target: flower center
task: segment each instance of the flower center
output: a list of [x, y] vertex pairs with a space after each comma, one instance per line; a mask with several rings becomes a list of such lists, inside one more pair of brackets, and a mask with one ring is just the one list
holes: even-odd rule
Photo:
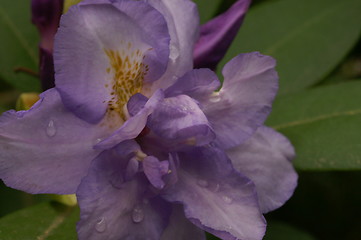
[[116, 113], [124, 120], [126, 120], [126, 115], [123, 109], [125, 105], [131, 96], [141, 91], [145, 74], [149, 71], [149, 67], [143, 63], [144, 56], [141, 50], [132, 48], [132, 45], [129, 41], [126, 46], [120, 51], [119, 50], [103, 49], [109, 59], [110, 66], [106, 69], [107, 74], [112, 74], [112, 78], [113, 80], [111, 86], [106, 83], [105, 87], [110, 87], [110, 90], [111, 98], [108, 102], [108, 106], [107, 113], [112, 114]]

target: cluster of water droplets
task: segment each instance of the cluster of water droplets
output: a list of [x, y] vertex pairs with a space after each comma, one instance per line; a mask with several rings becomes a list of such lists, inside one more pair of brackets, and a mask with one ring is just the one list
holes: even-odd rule
[[132, 219], [134, 223], [139, 223], [143, 221], [144, 217], [144, 211], [142, 207], [141, 206], [138, 206], [134, 207], [134, 208], [132, 212]]

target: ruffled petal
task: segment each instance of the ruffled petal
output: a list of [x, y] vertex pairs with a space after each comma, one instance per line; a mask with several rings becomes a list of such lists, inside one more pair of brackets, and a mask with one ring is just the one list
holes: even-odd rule
[[144, 128], [147, 122], [148, 116], [152, 113], [164, 96], [163, 90], [158, 90], [147, 102], [141, 110], [137, 114], [130, 118], [116, 131], [112, 135], [98, 143], [95, 147], [97, 149], [109, 149], [121, 142], [129, 139], [133, 139], [137, 137], [141, 132]]
[[265, 213], [273, 210], [283, 205], [292, 195], [297, 184], [297, 174], [294, 169], [291, 162], [295, 155], [293, 147], [287, 139], [279, 133], [270, 128], [264, 127], [260, 127], [252, 137], [248, 141], [237, 147], [227, 150], [227, 153], [236, 169], [244, 174], [255, 183], [261, 209]]
[[226, 149], [239, 145], [250, 137], [258, 127], [262, 125], [271, 110], [271, 105], [278, 88], [278, 76], [275, 70], [275, 60], [271, 57], [263, 55], [257, 52], [241, 54], [236, 57], [226, 64], [222, 72], [224, 77], [224, 83], [222, 88], [219, 92], [215, 93], [206, 101], [202, 101], [203, 110], [211, 124], [217, 136], [216, 142], [221, 148]]
[[168, 173], [169, 169], [169, 162], [167, 161], [160, 161], [156, 158], [153, 156], [147, 156], [143, 161], [143, 166], [144, 172], [147, 177], [147, 178], [153, 186], [159, 189], [162, 189], [165, 185], [165, 183], [162, 178], [164, 175]]
[[167, 140], [174, 140], [180, 143], [183, 142], [187, 142], [191, 145], [203, 145], [212, 141], [216, 137], [210, 127], [207, 119], [194, 100], [186, 95], [180, 95], [178, 96], [164, 99], [150, 116], [147, 126], [158, 136]]
[[160, 13], [148, 4], [141, 1], [130, 1], [126, 0], [118, 1], [103, 0], [93, 1], [89, 0], [74, 6], [62, 17], [59, 30], [56, 36], [54, 53], [56, 86], [59, 90], [65, 106], [81, 118], [92, 123], [97, 123], [102, 119], [108, 108], [115, 108], [120, 112], [131, 95], [141, 91], [144, 83], [156, 80], [165, 72], [169, 55], [169, 36], [166, 22]]
[[171, 209], [169, 204], [158, 197], [149, 197], [147, 194], [148, 181], [141, 175], [136, 176], [130, 181], [123, 181], [120, 176], [124, 175], [124, 167], [129, 159], [126, 153], [119, 154], [117, 148], [128, 149], [120, 144], [114, 149], [103, 152], [93, 163], [88, 174], [81, 183], [77, 192], [77, 196], [81, 211], [80, 220], [77, 225], [78, 235], [80, 240], [92, 240], [105, 239], [110, 240], [129, 239], [140, 240], [147, 239], [156, 240], [160, 239], [162, 233], [168, 222]]
[[195, 69], [188, 72], [183, 76], [178, 79], [174, 84], [165, 90], [165, 97], [171, 97], [183, 94], [187, 95], [199, 101], [202, 101], [202, 99], [209, 96], [209, 95], [220, 87], [220, 82], [216, 74], [212, 71], [208, 69]]
[[10, 111], [3, 114], [0, 119], [0, 177], [8, 186], [28, 192], [33, 193], [46, 193], [69, 194], [74, 193], [81, 180], [87, 173], [90, 163], [100, 152], [93, 149], [93, 145], [102, 137], [108, 133], [108, 130], [96, 125], [89, 124], [75, 116], [64, 108], [59, 95], [55, 89], [50, 89], [42, 94], [40, 100], [28, 111], [19, 111], [21, 112]]
[[182, 76], [193, 68], [193, 47], [198, 38], [199, 24], [199, 15], [195, 3], [189, 0], [145, 0], [163, 14], [166, 20], [171, 38], [170, 47], [170, 60], [168, 64], [167, 70], [160, 80], [152, 84], [151, 88], [153, 92], [159, 88], [165, 89], [174, 83], [178, 77]]
[[161, 240], [206, 240], [206, 237], [204, 231], [197, 227], [188, 220], [184, 215], [183, 209], [181, 205], [173, 204], [172, 212], [169, 223], [162, 235]]
[[164, 193], [163, 198], [172, 202], [182, 203], [184, 206], [185, 216], [193, 223], [199, 227], [225, 240], [244, 239], [262, 239], [266, 226], [265, 221], [260, 211], [254, 185], [249, 179], [243, 176], [233, 169], [232, 164], [223, 151], [213, 147], [204, 147], [180, 155], [180, 167], [178, 170], [178, 182]]
[[200, 37], [197, 42], [194, 49], [194, 68], [209, 68], [214, 70], [219, 62], [224, 56], [227, 50], [231, 44], [237, 33], [243, 21], [245, 15], [252, 0], [239, 0], [233, 4], [229, 10], [213, 19], [201, 26], [200, 31]]

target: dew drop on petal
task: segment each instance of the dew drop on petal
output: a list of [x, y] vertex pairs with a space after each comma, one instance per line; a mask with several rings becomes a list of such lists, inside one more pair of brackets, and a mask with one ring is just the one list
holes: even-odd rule
[[55, 136], [56, 132], [56, 128], [53, 120], [50, 120], [47, 126], [46, 130], [46, 134], [50, 137], [51, 137]]
[[204, 187], [205, 188], [209, 186], [207, 185], [209, 185], [207, 181], [203, 179], [199, 179], [198, 178], [197, 183], [200, 187]]
[[233, 200], [231, 200], [233, 199], [228, 196], [222, 196], [223, 201], [228, 204], [231, 204]]
[[219, 92], [215, 92], [213, 93], [212, 93], [211, 97], [209, 99], [210, 102], [215, 103], [220, 101], [221, 99]]
[[144, 217], [144, 213], [142, 208], [138, 206], [134, 208], [132, 214], [132, 218], [133, 222], [137, 223], [141, 223], [139, 222], [143, 221]]
[[95, 226], [96, 232], [97, 230], [100, 234], [101, 233], [105, 231], [107, 227], [106, 220], [103, 216], [102, 218], [100, 218], [97, 222]]

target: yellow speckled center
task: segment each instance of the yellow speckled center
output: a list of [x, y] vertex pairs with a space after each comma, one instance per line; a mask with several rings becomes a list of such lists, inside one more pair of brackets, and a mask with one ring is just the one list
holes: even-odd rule
[[111, 100], [108, 101], [108, 113], [117, 113], [124, 121], [126, 117], [124, 113], [123, 108], [131, 96], [141, 91], [145, 74], [149, 71], [148, 66], [143, 64], [144, 54], [138, 49], [132, 49], [132, 43], [127, 43], [124, 49], [120, 51], [116, 50], [104, 49], [105, 52], [109, 59], [110, 66], [106, 70], [107, 74], [112, 74], [112, 78], [113, 80], [111, 85], [106, 84], [105, 87], [111, 87]]

